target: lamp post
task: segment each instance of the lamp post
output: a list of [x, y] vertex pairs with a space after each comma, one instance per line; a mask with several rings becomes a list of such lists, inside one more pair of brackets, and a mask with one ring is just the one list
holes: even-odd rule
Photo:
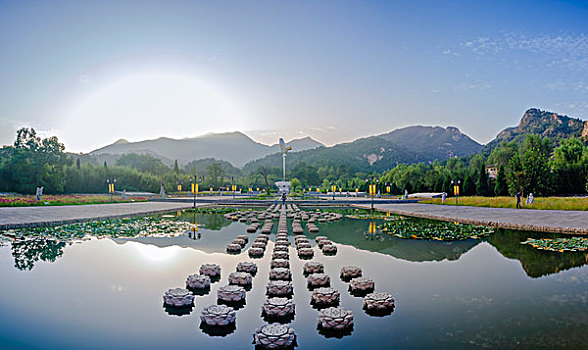
[[113, 197], [115, 190], [116, 177], [111, 179], [107, 179], [106, 181], [108, 185], [108, 192], [111, 196], [111, 203], [113, 203]]
[[[371, 198], [371, 210], [373, 214], [374, 208], [374, 195], [376, 191], [377, 183], [379, 183], [379, 179], [372, 177], [366, 179], [366, 183], [368, 183], [369, 187], [369, 191]], [[375, 183], [374, 181], [375, 179]]]
[[453, 185], [453, 189], [455, 197], [455, 202], [457, 206], [458, 203], [459, 190], [460, 184], [460, 180], [455, 179], [457, 180], [452, 180], [451, 183]]
[[201, 181], [201, 179], [194, 176], [195, 177], [190, 177], [191, 187], [191, 189], [193, 193], [193, 206], [195, 210], [196, 208], [196, 198], [198, 191], [198, 185], [197, 181]]
[[332, 182], [331, 185], [332, 195], [332, 199], [335, 200], [335, 192], [337, 184], [336, 182]]

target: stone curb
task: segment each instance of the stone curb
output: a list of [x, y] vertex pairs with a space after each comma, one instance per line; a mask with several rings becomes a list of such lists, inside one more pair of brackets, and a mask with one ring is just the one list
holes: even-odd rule
[[[473, 219], [442, 215], [429, 214], [389, 208], [375, 208], [377, 211], [388, 212], [399, 215], [442, 221], [453, 222], [457, 222], [465, 224], [480, 225], [498, 228], [525, 231], [535, 231], [540, 232], [579, 235], [584, 235], [588, 234], [588, 228], [567, 227], [526, 224], [521, 224], [499, 221], [493, 221]], [[370, 206], [357, 205], [353, 206], [363, 209], [370, 209]]]
[[105, 220], [122, 218], [127, 217], [135, 217], [169, 212], [184, 209], [190, 209], [184, 205], [179, 205], [176, 207], [172, 207], [164, 209], [151, 210], [117, 215], [106, 215], [93, 217], [89, 217], [61, 220], [55, 220], [35, 222], [24, 223], [4, 224], [0, 224], [0, 230], [5, 230], [21, 228], [56, 226], [61, 225], [75, 223], [86, 222], [98, 220]]

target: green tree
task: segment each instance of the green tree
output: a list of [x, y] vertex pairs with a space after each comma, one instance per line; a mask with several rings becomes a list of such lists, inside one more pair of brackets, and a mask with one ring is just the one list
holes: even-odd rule
[[523, 146], [520, 153], [515, 153], [511, 158], [509, 164], [510, 171], [507, 176], [509, 191], [512, 194], [522, 191], [523, 196], [531, 192], [537, 195], [547, 195], [552, 192], [550, 167], [548, 161], [552, 150], [551, 141], [546, 138], [542, 138], [537, 135], [528, 135], [524, 142]]
[[585, 189], [583, 185], [588, 173], [588, 148], [578, 138], [570, 138], [562, 141], [559, 147], [555, 148], [553, 157], [551, 164], [556, 180], [554, 184], [556, 188], [557, 192], [569, 194], [576, 193], [584, 193]]
[[179, 174], [179, 170], [177, 158], [174, 163], [174, 167], [173, 169], [175, 174]]
[[500, 166], [497, 174], [496, 181], [494, 188], [494, 192], [496, 196], [504, 196], [508, 195], [508, 185], [507, 183], [505, 170], [503, 166]]
[[221, 183], [224, 176], [224, 172], [220, 163], [218, 162], [213, 162], [215, 163], [211, 163], [208, 167], [208, 176], [209, 180], [213, 186], [218, 187]]
[[476, 184], [476, 194], [480, 196], [487, 196], [491, 193], [489, 193], [488, 179], [488, 175], [486, 171], [486, 167], [484, 163], [482, 163], [484, 162], [480, 163], [478, 174], [478, 178]]
[[290, 182], [291, 182], [291, 186], [292, 190], [293, 191], [297, 190], [295, 189], [301, 186], [301, 181], [296, 178], [292, 178]]

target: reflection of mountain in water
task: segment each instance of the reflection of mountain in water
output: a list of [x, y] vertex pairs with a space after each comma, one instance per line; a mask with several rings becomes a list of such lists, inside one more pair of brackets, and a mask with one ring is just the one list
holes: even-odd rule
[[530, 277], [535, 278], [560, 272], [575, 267], [583, 266], [588, 263], [588, 254], [579, 252], [567, 252], [563, 253], [539, 250], [527, 245], [519, 244], [529, 238], [550, 238], [561, 237], [557, 235], [529, 232], [513, 231], [499, 229], [488, 238], [488, 242], [494, 246], [502, 255], [508, 258], [519, 260], [524, 271]]
[[368, 233], [369, 227], [369, 221], [363, 220], [353, 220], [347, 219], [337, 224], [319, 224], [320, 235], [324, 235], [333, 241], [342, 244], [350, 245], [360, 249], [390, 255], [400, 259], [419, 262], [428, 261], [457, 260], [460, 256], [479, 244], [480, 240], [473, 240], [446, 242], [422, 240], [411, 240], [401, 239], [392, 235], [383, 233], [376, 235]]
[[15, 260], [15, 267], [20, 270], [32, 270], [36, 262], [40, 260], [50, 262], [54, 262], [55, 260], [63, 255], [63, 247], [67, 244], [53, 238], [37, 237], [36, 238], [17, 241], [12, 243], [12, 254]]

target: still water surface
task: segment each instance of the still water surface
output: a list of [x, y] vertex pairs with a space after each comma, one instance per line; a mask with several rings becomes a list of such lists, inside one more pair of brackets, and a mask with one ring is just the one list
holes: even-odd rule
[[[341, 292], [341, 306], [355, 312], [355, 326], [352, 333], [339, 339], [322, 336], [316, 329], [318, 311], [310, 306], [310, 296], [302, 270], [303, 261], [298, 258], [294, 248], [290, 247], [290, 260], [293, 277], [296, 315], [291, 325], [297, 332], [299, 349], [372, 348], [462, 348], [477, 347], [510, 348], [520, 346], [538, 348], [568, 347], [588, 348], [588, 273], [585, 253], [557, 253], [538, 251], [519, 243], [533, 234], [500, 230], [486, 240], [451, 242], [404, 240], [385, 234], [376, 236], [367, 234], [369, 221], [346, 219], [340, 222], [319, 224], [320, 235], [326, 235], [338, 245], [337, 256], [323, 256], [317, 247], [314, 260], [324, 263], [326, 272], [331, 276], [331, 286]], [[245, 233], [246, 224], [227, 221], [219, 215], [200, 215], [186, 218], [202, 224], [196, 237], [114, 239], [94, 239], [78, 243], [32, 242], [15, 245], [8, 243], [0, 247], [0, 348], [213, 348], [252, 349], [252, 332], [264, 323], [261, 317], [273, 243], [269, 243], [263, 259], [250, 259], [245, 250], [239, 255], [224, 254], [225, 245], [236, 236]], [[228, 276], [240, 261], [255, 261], [259, 268], [245, 306], [237, 312], [237, 329], [225, 337], [211, 336], [200, 329], [199, 314], [203, 307], [215, 304], [217, 288], [227, 284]], [[196, 297], [195, 306], [190, 314], [182, 316], [169, 315], [162, 305], [162, 293], [169, 288], [184, 287], [187, 274], [196, 273], [202, 263], [216, 263], [222, 266], [222, 279], [213, 285], [209, 294]], [[362, 309], [362, 298], [354, 297], [347, 291], [348, 284], [338, 278], [340, 268], [345, 265], [361, 266], [364, 275], [375, 279], [376, 291], [390, 292], [396, 298], [396, 308], [391, 315], [380, 317], [369, 316]], [[250, 234], [249, 247], [256, 234]]]

